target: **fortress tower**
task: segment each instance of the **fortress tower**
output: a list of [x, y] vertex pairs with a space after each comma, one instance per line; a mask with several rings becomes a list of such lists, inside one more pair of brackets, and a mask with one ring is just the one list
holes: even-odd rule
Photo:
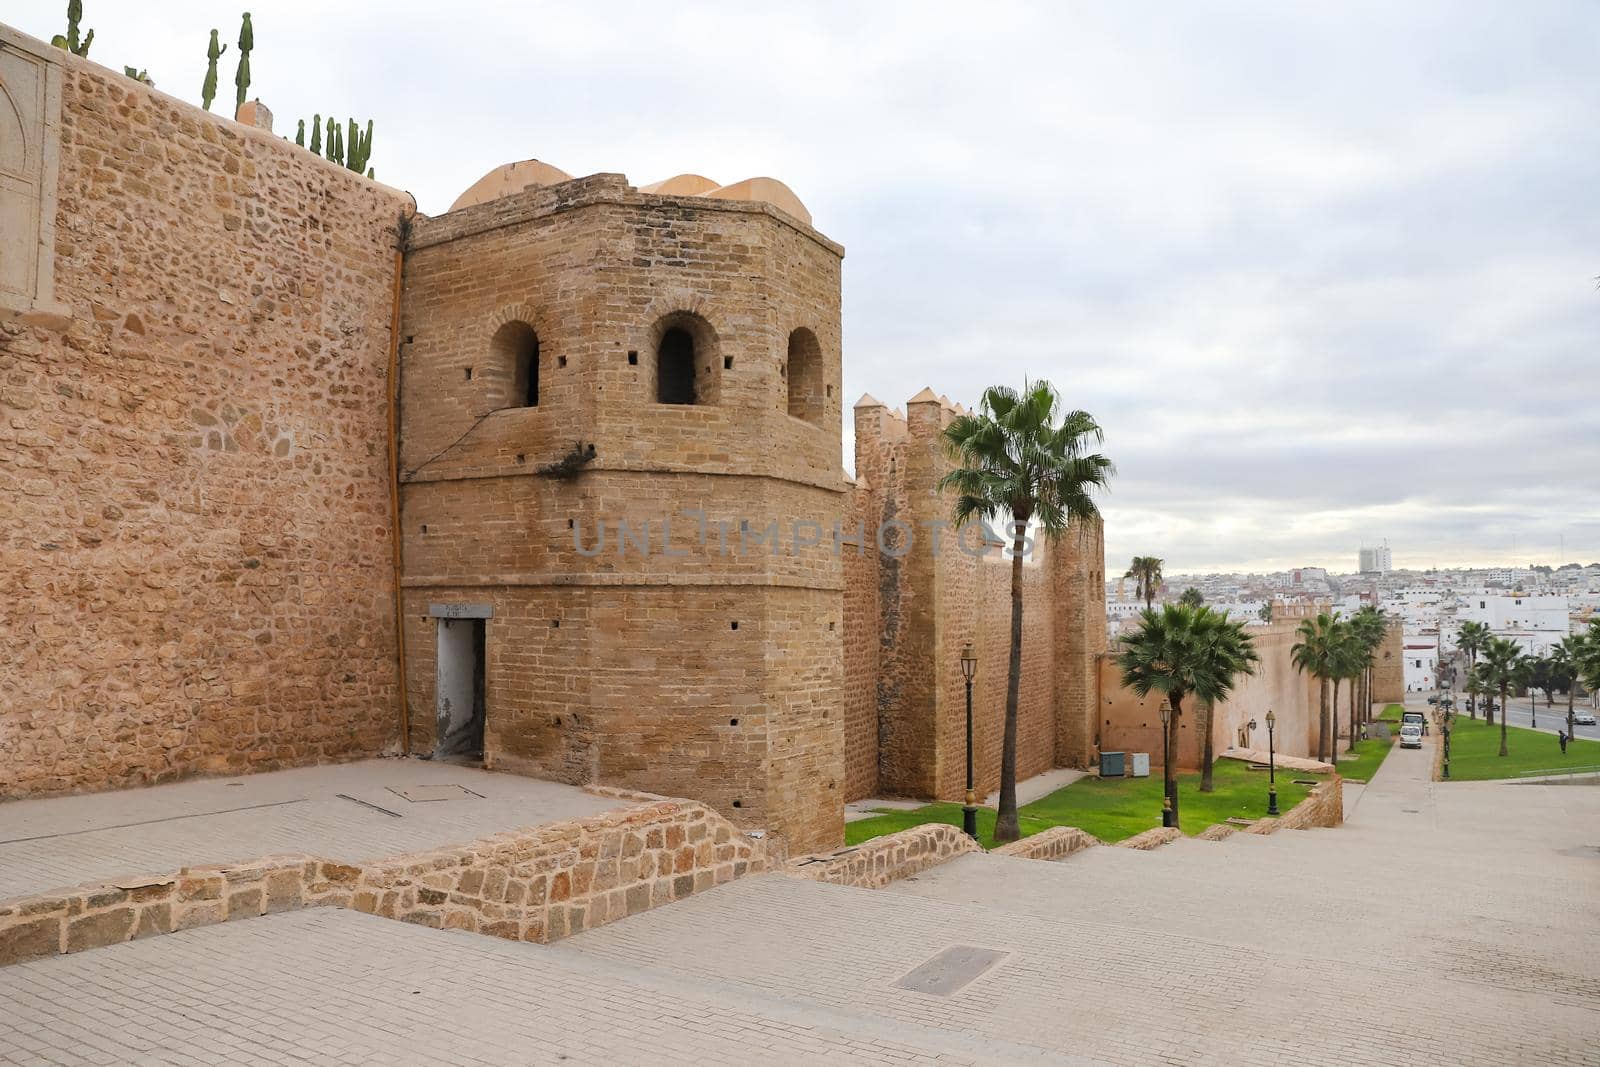
[[410, 751], [469, 754], [481, 745], [486, 765], [577, 783], [602, 783], [703, 799], [740, 823], [783, 832], [795, 852], [836, 845], [843, 825], [842, 572], [831, 542], [846, 499], [840, 458], [840, 247], [814, 230], [787, 188], [763, 178], [725, 188], [687, 176], [656, 187], [689, 195], [641, 192], [613, 173], [572, 180], [544, 165], [517, 164], [486, 177], [445, 216], [415, 220], [405, 257], [401, 321], [401, 518]]

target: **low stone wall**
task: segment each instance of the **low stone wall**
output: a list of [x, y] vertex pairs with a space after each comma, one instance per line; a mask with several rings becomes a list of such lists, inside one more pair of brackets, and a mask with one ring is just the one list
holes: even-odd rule
[[1099, 839], [1080, 829], [1073, 827], [1058, 826], [993, 849], [991, 853], [1030, 859], [1049, 860], [1059, 860], [1078, 851], [1103, 844]]
[[1239, 827], [1225, 823], [1218, 823], [1211, 826], [1195, 837], [1199, 840], [1219, 841], [1231, 836], [1238, 831]]
[[1314, 827], [1335, 827], [1343, 824], [1342, 777], [1336, 775], [1326, 781], [1313, 786], [1308, 796], [1281, 817], [1265, 817], [1243, 828], [1242, 832], [1256, 834], [1269, 834], [1285, 829], [1302, 829]]
[[841, 851], [804, 857], [791, 862], [785, 869], [786, 873], [806, 879], [861, 888], [879, 888], [965, 853], [983, 852], [981, 847], [957, 827], [942, 823], [929, 823], [879, 837]]
[[1117, 843], [1115, 847], [1143, 850], [1150, 850], [1169, 843], [1182, 836], [1182, 832], [1176, 827], [1156, 827]]
[[462, 929], [505, 938], [547, 942], [679, 899], [770, 866], [764, 842], [749, 838], [705, 805], [687, 801], [655, 800], [620, 811], [492, 836], [464, 845], [355, 865], [304, 855], [274, 856], [239, 864], [184, 868], [174, 874], [71, 888], [0, 902], [0, 965], [298, 908], [334, 905], [437, 928]]

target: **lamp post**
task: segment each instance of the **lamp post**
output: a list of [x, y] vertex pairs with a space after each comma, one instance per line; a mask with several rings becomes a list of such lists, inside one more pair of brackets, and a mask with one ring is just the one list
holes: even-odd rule
[[960, 657], [961, 670], [965, 682], [966, 704], [966, 790], [963, 811], [963, 832], [973, 839], [977, 839], [977, 800], [974, 785], [973, 728], [972, 693], [977, 664], [977, 654], [970, 641], [962, 649]]
[[1169, 769], [1171, 756], [1169, 741], [1169, 726], [1171, 715], [1171, 709], [1167, 700], [1162, 700], [1160, 706], [1163, 746], [1163, 784], [1162, 827], [1171, 827], [1176, 825], [1176, 819], [1173, 807], [1173, 798], [1167, 784], [1170, 777]]
[[1269, 708], [1265, 716], [1269, 737], [1269, 802], [1267, 810], [1267, 814], [1271, 816], [1279, 816], [1279, 810], [1275, 782], [1275, 713]]
[[1451, 722], [1454, 712], [1447, 706], [1441, 713], [1440, 720], [1443, 747], [1442, 780], [1450, 780], [1451, 728]]

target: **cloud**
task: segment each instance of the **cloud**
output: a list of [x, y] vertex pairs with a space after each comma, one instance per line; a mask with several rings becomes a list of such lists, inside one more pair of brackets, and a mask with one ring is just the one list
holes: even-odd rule
[[[1321, 6], [1216, 1], [1146, 8], [1018, 3], [708, 3], [516, 4], [401, 0], [372, 6], [255, 2], [255, 87], [286, 129], [314, 111], [375, 118], [374, 164], [381, 179], [411, 189], [433, 214], [494, 165], [535, 155], [575, 174], [621, 170], [639, 184], [691, 169], [725, 181], [772, 173], [796, 188], [826, 233], [845, 243], [845, 393], [901, 402], [926, 384], [969, 405], [990, 382], [1046, 377], [1101, 419], [1120, 474], [1105, 502], [1109, 557], [1161, 554], [1172, 571], [1319, 564], [1348, 569], [1360, 544], [1388, 536], [1398, 564], [1545, 560], [1600, 559], [1600, 292], [1600, 125], [1591, 49], [1600, 12], [1583, 0], [1517, 6], [1459, 1]], [[162, 89], [196, 100], [214, 4], [175, 0], [154, 19], [140, 6], [89, 1], [97, 60], [147, 67]], [[21, 0], [5, 18], [44, 38], [62, 21], [58, 0]]]

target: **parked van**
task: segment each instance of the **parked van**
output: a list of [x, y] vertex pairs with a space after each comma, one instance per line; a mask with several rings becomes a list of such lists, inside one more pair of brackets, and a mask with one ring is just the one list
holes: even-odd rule
[[1399, 743], [1401, 748], [1422, 748], [1422, 725], [1414, 722], [1407, 722], [1401, 726]]

